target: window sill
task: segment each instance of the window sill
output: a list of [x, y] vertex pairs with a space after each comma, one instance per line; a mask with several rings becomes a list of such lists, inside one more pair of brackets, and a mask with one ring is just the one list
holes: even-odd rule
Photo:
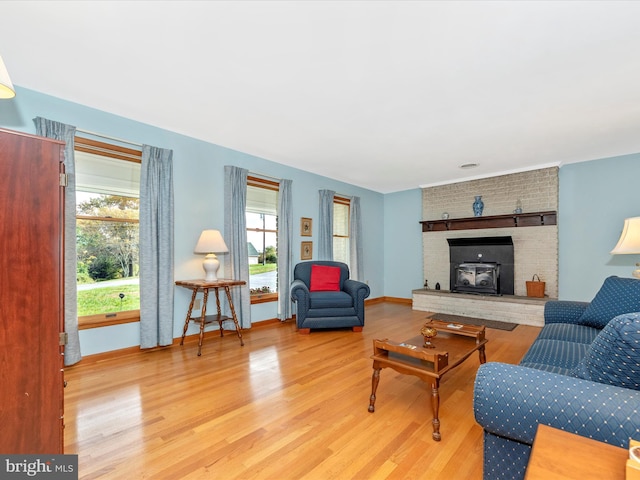
[[83, 316], [78, 318], [78, 329], [80, 330], [96, 328], [121, 324], [139, 322], [140, 318], [140, 311], [136, 310], [123, 312]]
[[250, 302], [251, 304], [255, 304], [273, 302], [278, 300], [278, 294], [276, 293], [267, 293], [263, 294], [255, 294], [250, 296]]

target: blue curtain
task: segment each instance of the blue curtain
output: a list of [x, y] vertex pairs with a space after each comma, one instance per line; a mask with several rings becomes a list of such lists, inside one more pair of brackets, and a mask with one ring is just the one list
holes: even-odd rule
[[318, 260], [333, 260], [333, 203], [335, 191], [327, 190], [319, 190], [319, 215]]
[[280, 180], [279, 188], [278, 211], [278, 288], [278, 318], [283, 321], [292, 318], [292, 301], [289, 294], [289, 290], [293, 275], [292, 261], [293, 255], [292, 247], [293, 239], [293, 228], [292, 195], [291, 190], [292, 180]]
[[364, 281], [363, 261], [362, 260], [363, 255], [362, 238], [362, 225], [360, 207], [360, 198], [355, 196], [350, 199], [350, 234], [349, 245], [350, 253], [349, 257], [351, 278], [361, 281]]
[[174, 205], [172, 163], [172, 151], [143, 144], [142, 153], [140, 191], [140, 348], [171, 345], [173, 341], [174, 283]]
[[[249, 274], [248, 253], [246, 229], [246, 222], [247, 170], [233, 166], [225, 166], [224, 201], [224, 238], [229, 250], [229, 261], [224, 261], [225, 278], [245, 281], [246, 285], [239, 287], [234, 287], [230, 289], [234, 306], [241, 328], [251, 328], [251, 306], [249, 284]], [[227, 305], [225, 310], [229, 316], [229, 310]]]
[[77, 303], [77, 261], [76, 238], [76, 194], [74, 148], [76, 127], [38, 117], [34, 119], [37, 135], [66, 142], [64, 163], [68, 181], [68, 185], [65, 189], [64, 262], [65, 275], [64, 284], [65, 310], [64, 314], [65, 330], [68, 336], [68, 342], [65, 347], [64, 362], [66, 366], [75, 364], [81, 360], [81, 355], [78, 328]]

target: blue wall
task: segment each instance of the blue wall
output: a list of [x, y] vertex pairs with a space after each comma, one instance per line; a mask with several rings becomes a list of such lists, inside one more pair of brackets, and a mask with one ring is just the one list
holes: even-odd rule
[[[0, 127], [34, 133], [33, 118], [39, 116], [74, 125], [82, 129], [132, 141], [172, 149], [174, 153], [174, 181], [176, 214], [175, 237], [175, 279], [201, 277], [201, 258], [192, 253], [199, 234], [205, 228], [223, 228], [223, 165], [236, 165], [257, 173], [293, 179], [294, 220], [303, 217], [318, 218], [318, 189], [329, 188], [341, 194], [360, 196], [363, 222], [365, 280], [370, 284], [371, 298], [384, 297], [411, 298], [411, 290], [421, 287], [423, 281], [422, 236], [419, 222], [422, 218], [420, 188], [384, 195], [189, 137], [18, 87], [16, 99], [0, 101]], [[567, 165], [559, 170], [559, 298], [575, 300], [590, 300], [608, 275], [629, 276], [640, 256], [613, 256], [608, 254], [617, 241], [625, 218], [640, 215], [637, 183], [640, 178], [640, 153]], [[80, 331], [82, 354], [87, 355], [139, 345], [139, 329], [137, 323]], [[179, 338], [189, 298], [188, 290], [176, 288], [173, 335]], [[277, 317], [275, 302], [252, 306], [253, 322]], [[299, 261], [299, 242], [304, 239], [296, 232], [294, 238], [294, 262]], [[317, 245], [317, 235], [310, 239]], [[196, 333], [193, 325], [188, 333]]]
[[559, 171], [559, 299], [590, 301], [607, 276], [630, 277], [635, 263], [640, 261], [640, 255], [613, 255], [609, 253], [617, 243], [626, 217], [640, 216], [640, 191], [638, 185], [640, 178], [640, 153], [604, 159], [564, 165]]
[[[197, 278], [202, 276], [202, 258], [193, 254], [193, 249], [202, 230], [206, 228], [223, 229], [223, 193], [224, 165], [237, 165], [253, 172], [292, 180], [293, 208], [294, 222], [301, 217], [318, 218], [318, 189], [330, 189], [344, 195], [360, 197], [363, 221], [364, 273], [371, 289], [371, 298], [384, 296], [384, 266], [381, 260], [384, 244], [383, 214], [384, 198], [382, 194], [293, 168], [206, 142], [29, 90], [18, 87], [15, 99], [0, 101], [0, 127], [30, 133], [36, 133], [32, 118], [39, 116], [73, 125], [77, 128], [139, 143], [172, 149], [174, 162], [175, 228], [175, 279]], [[80, 332], [82, 354], [86, 355], [139, 345], [139, 329], [137, 323], [84, 330]], [[189, 292], [182, 288], [175, 288], [174, 337], [180, 337], [189, 299]], [[277, 311], [276, 302], [252, 306], [252, 322], [275, 318]], [[294, 241], [294, 263], [299, 261], [301, 236], [295, 228]], [[317, 252], [317, 232], [310, 240], [314, 241], [314, 252]], [[191, 326], [188, 334], [197, 332], [196, 326]]]
[[411, 298], [411, 291], [421, 287], [423, 283], [422, 227], [419, 223], [422, 219], [422, 192], [420, 188], [387, 194], [384, 199], [384, 224], [385, 248], [381, 255], [384, 259], [384, 294], [388, 297]]

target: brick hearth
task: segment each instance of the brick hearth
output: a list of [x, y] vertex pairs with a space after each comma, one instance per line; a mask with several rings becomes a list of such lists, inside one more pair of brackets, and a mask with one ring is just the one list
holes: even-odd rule
[[525, 325], [544, 326], [544, 305], [551, 298], [538, 298], [518, 296], [490, 296], [452, 293], [448, 291], [418, 289], [412, 291], [413, 303], [413, 309], [422, 311], [443, 313], [508, 322]]

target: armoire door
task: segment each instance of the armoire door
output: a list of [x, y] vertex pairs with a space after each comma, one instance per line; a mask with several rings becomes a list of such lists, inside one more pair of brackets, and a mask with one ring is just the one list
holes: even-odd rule
[[0, 453], [49, 454], [63, 453], [63, 349], [59, 337], [64, 330], [63, 263], [63, 204], [64, 193], [60, 177], [63, 167], [64, 143], [30, 135], [0, 129], [0, 254], [2, 258], [0, 272]]

